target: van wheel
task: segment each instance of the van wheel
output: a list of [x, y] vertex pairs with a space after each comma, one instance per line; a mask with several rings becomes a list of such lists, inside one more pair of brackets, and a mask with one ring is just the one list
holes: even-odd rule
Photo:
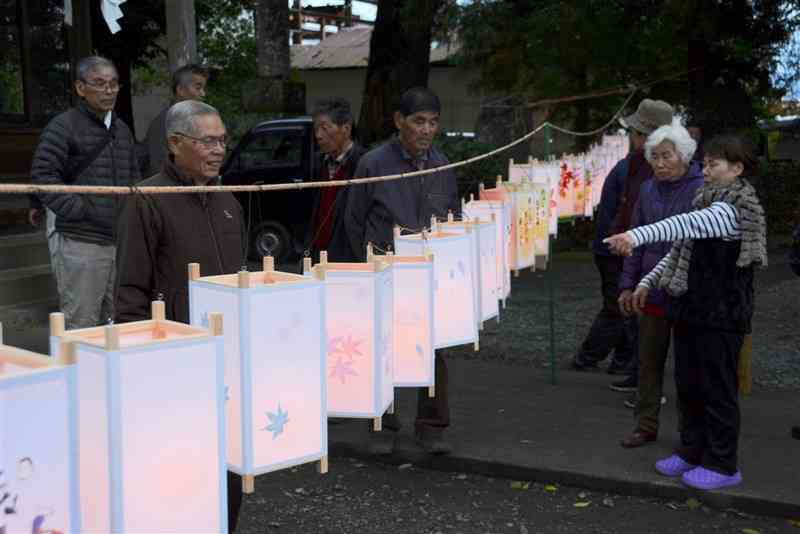
[[251, 255], [258, 259], [264, 256], [274, 256], [276, 263], [284, 261], [291, 249], [291, 243], [289, 233], [285, 227], [279, 223], [272, 221], [260, 223], [252, 232], [250, 247]]

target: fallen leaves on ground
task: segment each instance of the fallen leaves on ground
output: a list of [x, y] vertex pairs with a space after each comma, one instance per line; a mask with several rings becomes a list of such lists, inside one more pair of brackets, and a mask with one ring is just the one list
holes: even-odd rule
[[591, 501], [579, 501], [572, 505], [576, 508], [585, 508], [591, 505]]
[[554, 493], [557, 491], [557, 486], [556, 486], [552, 484], [548, 484], [544, 486], [544, 490], [547, 492]]
[[687, 507], [691, 510], [695, 510], [701, 507], [702, 503], [698, 500], [694, 498], [690, 498], [686, 500], [686, 502]]
[[517, 490], [527, 490], [530, 488], [531, 482], [527, 481], [512, 481], [511, 484], [511, 488]]

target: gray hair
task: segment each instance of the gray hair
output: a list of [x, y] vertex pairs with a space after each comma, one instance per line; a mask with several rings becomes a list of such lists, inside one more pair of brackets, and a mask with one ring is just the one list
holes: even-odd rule
[[78, 62], [75, 69], [76, 75], [76, 80], [86, 82], [89, 75], [96, 70], [100, 68], [107, 67], [113, 69], [116, 73], [117, 71], [115, 64], [110, 60], [101, 56], [90, 56], [80, 59]]
[[166, 128], [166, 135], [169, 136], [179, 133], [190, 135], [196, 135], [195, 118], [199, 116], [208, 115], [220, 115], [217, 109], [205, 103], [194, 100], [186, 100], [177, 103], [170, 107], [167, 113], [165, 122]]
[[676, 118], [672, 124], [660, 127], [648, 136], [644, 147], [646, 160], [651, 163], [652, 152], [653, 148], [665, 141], [671, 142], [675, 147], [681, 161], [685, 164], [689, 164], [697, 148], [697, 142], [690, 135], [687, 129], [682, 126]]

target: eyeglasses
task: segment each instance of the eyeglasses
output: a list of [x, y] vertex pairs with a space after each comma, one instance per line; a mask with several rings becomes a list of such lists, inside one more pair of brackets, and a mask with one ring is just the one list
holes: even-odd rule
[[122, 86], [117, 80], [107, 81], [103, 81], [99, 80], [91, 81], [81, 80], [84, 84], [93, 89], [99, 91], [107, 91], [116, 92], [120, 90]]
[[211, 150], [218, 145], [225, 151], [228, 141], [228, 137], [224, 135], [219, 137], [213, 137], [209, 136], [207, 137], [199, 138], [180, 132], [174, 132], [174, 135], [178, 135], [192, 140], [198, 143], [202, 146], [207, 150]]

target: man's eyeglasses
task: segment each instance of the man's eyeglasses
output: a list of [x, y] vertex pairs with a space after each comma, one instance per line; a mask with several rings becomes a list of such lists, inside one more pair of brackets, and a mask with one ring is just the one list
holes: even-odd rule
[[112, 92], [118, 92], [122, 86], [119, 82], [115, 80], [109, 81], [103, 81], [97, 80], [91, 81], [81, 80], [84, 84], [90, 87], [95, 90], [100, 91], [104, 91], [108, 90]]
[[205, 149], [209, 150], [213, 149], [218, 144], [222, 149], [226, 149], [228, 139], [225, 135], [218, 137], [213, 137], [209, 136], [207, 137], [199, 138], [180, 132], [174, 132], [174, 135], [178, 135], [192, 140], [202, 145]]

